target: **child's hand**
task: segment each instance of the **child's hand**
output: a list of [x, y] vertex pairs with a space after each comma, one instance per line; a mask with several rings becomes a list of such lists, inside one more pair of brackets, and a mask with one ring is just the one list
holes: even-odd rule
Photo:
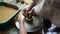
[[20, 14], [18, 17], [18, 21], [21, 23], [25, 22], [24, 21], [24, 17], [23, 14]]

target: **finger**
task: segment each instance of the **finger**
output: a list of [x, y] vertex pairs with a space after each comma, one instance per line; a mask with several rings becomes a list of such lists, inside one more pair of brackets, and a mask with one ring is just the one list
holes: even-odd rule
[[32, 16], [33, 15], [35, 14], [34, 9], [31, 10], [31, 11]]
[[27, 7], [23, 9], [23, 15], [26, 16], [26, 12], [30, 11], [33, 7], [34, 5], [33, 1], [32, 4], [31, 2], [28, 6], [27, 4]]
[[26, 8], [25, 8], [22, 10], [23, 12], [24, 17], [26, 13]]
[[32, 4], [30, 4], [25, 8], [23, 10], [23, 15], [26, 16], [26, 12], [30, 11], [32, 8], [33, 7]]

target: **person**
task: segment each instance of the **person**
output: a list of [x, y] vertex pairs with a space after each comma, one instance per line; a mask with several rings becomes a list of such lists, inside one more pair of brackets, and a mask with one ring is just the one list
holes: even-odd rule
[[[50, 0], [32, 0], [32, 2], [31, 3], [27, 5], [28, 6], [24, 8], [23, 11], [24, 11], [23, 15], [26, 16], [26, 12], [31, 10], [32, 12], [32, 14], [38, 15], [40, 18], [40, 16], [45, 19], [43, 20], [46, 21], [44, 20], [49, 21], [50, 16], [51, 14], [51, 10], [50, 6], [53, 4], [53, 0], [52, 1]], [[43, 24], [45, 25], [47, 29], [50, 28], [52, 23], [51, 22], [47, 23], [44, 22]], [[50, 5], [49, 3], [50, 1]]]
[[[24, 15], [25, 16], [26, 16], [26, 12], [32, 10], [32, 14], [37, 14], [38, 16], [42, 16], [42, 17], [47, 19], [50, 14], [50, 12], [48, 12], [50, 9], [50, 7], [52, 3], [50, 4], [49, 5], [50, 0], [32, 0], [32, 2], [27, 5], [23, 10], [23, 12], [24, 10], [23, 15], [21, 15], [20, 15], [18, 19], [19, 19], [20, 25], [20, 34], [27, 34], [27, 32], [24, 26], [24, 18], [20, 17], [23, 16]], [[46, 3], [46, 1], [47, 1], [47, 2]], [[22, 19], [21, 20], [21, 18], [22, 18]]]
[[[24, 18], [20, 17], [23, 16], [22, 14], [20, 15], [19, 15], [18, 19], [20, 23], [20, 27], [19, 32], [20, 30], [20, 34], [27, 34], [26, 30], [24, 26]], [[24, 13], [23, 12], [24, 16], [26, 15], [24, 14], [26, 9], [26, 11], [29, 11], [31, 8], [32, 10], [32, 6], [33, 8], [36, 4], [35, 5], [35, 0], [33, 0], [30, 4], [29, 3], [27, 7], [23, 9]], [[38, 0], [36, 0], [36, 1], [37, 1]]]

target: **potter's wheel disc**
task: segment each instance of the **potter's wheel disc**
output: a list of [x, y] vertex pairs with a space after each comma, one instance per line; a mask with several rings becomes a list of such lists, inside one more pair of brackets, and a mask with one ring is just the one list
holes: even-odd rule
[[[27, 32], [33, 32], [38, 30], [42, 27], [41, 23], [42, 24], [41, 22], [40, 26], [34, 28], [36, 29], [31, 29], [32, 27], [31, 26], [33, 25], [30, 25], [30, 26], [26, 23], [25, 22], [26, 26], [25, 29], [26, 27]], [[18, 29], [19, 29], [19, 25], [20, 25], [18, 21], [17, 20], [15, 24]], [[30, 28], [30, 27], [31, 27], [31, 28]]]
[[[35, 17], [33, 24], [31, 24], [24, 22], [24, 25], [27, 32], [33, 32], [39, 30], [41, 27], [42, 29], [42, 22], [43, 22], [42, 18], [38, 18], [37, 20]], [[19, 29], [19, 25], [20, 25], [18, 21], [17, 20], [15, 24], [18, 29]], [[38, 21], [38, 22], [37, 23], [37, 21]]]

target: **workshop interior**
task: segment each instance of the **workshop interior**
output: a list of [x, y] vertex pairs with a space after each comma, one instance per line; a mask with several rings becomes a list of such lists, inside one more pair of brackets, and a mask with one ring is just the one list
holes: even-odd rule
[[[19, 19], [23, 20], [21, 19], [25, 20], [24, 21], [24, 26], [26, 30], [27, 34], [60, 34], [60, 0], [0, 0], [0, 34], [20, 34], [19, 29], [20, 29], [20, 25], [21, 25], [19, 21], [21, 21]], [[27, 7], [31, 5], [28, 5], [32, 3], [30, 2], [34, 2], [34, 5], [33, 3], [31, 7], [29, 7]], [[29, 11], [23, 12], [26, 11], [22, 9], [25, 9]], [[24, 16], [20, 16], [21, 14]], [[28, 10], [29, 9], [30, 8], [30, 10]], [[23, 17], [21, 18], [19, 17]], [[32, 10], [33, 9], [35, 10]], [[26, 14], [25, 15], [25, 13], [26, 13]], [[22, 28], [23, 28], [23, 27], [22, 26]], [[22, 30], [22, 32], [23, 32], [23, 31]], [[27, 8], [27, 9], [26, 9], [26, 8]], [[24, 19], [23, 18], [24, 17]]]

